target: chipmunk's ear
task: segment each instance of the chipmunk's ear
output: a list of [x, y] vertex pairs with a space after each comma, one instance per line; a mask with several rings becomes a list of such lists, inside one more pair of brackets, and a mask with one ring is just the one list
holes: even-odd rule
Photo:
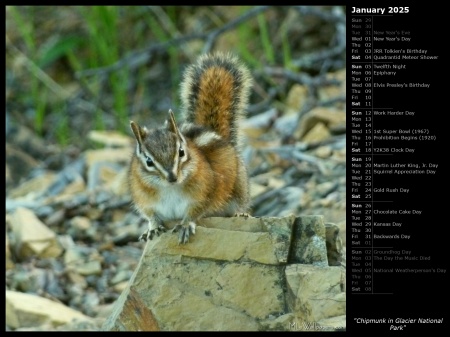
[[172, 110], [170, 108], [169, 110], [169, 118], [167, 121], [167, 126], [169, 130], [170, 131], [176, 134], [178, 134], [179, 133], [178, 128], [176, 124], [175, 118]]
[[179, 130], [177, 126], [173, 112], [170, 108], [169, 111], [169, 118], [167, 122], [167, 126], [168, 130], [176, 134], [184, 143], [186, 142], [183, 136]]
[[130, 125], [136, 139], [139, 145], [143, 144], [143, 140], [146, 136], [148, 131], [146, 127], [142, 128], [136, 123], [132, 121], [130, 121]]

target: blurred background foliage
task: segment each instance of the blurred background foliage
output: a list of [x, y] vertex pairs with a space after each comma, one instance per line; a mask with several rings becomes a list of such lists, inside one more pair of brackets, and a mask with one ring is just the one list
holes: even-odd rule
[[[6, 6], [6, 234], [6, 290], [34, 294], [56, 300], [92, 317], [106, 318], [110, 306], [121, 294], [140, 258], [143, 246], [137, 239], [147, 225], [132, 209], [127, 185], [128, 163], [135, 146], [129, 124], [130, 119], [152, 128], [165, 120], [169, 109], [179, 114], [179, 86], [184, 69], [205, 52], [218, 51], [233, 52], [247, 64], [254, 78], [247, 118], [241, 122], [246, 139], [243, 154], [250, 177], [253, 216], [320, 215], [330, 224], [333, 247], [345, 247], [337, 253], [345, 267], [346, 155], [345, 7], [338, 6]], [[53, 258], [43, 255], [44, 239], [36, 235], [36, 227], [41, 232], [55, 249]], [[21, 255], [22, 246], [38, 248]], [[338, 238], [339, 232], [343, 239], [342, 246]]]
[[[317, 15], [303, 15], [301, 9], [293, 7], [209, 6], [7, 6], [6, 15], [6, 128], [16, 124], [26, 126], [41, 136], [48, 142], [64, 146], [71, 144], [83, 150], [87, 145], [86, 134], [91, 130], [116, 130], [128, 134], [129, 120], [134, 118], [147, 123], [164, 118], [169, 108], [179, 112], [178, 89], [183, 69], [205, 51], [221, 50], [235, 52], [249, 65], [255, 78], [255, 86], [250, 100], [256, 109], [250, 109], [250, 114], [258, 113], [256, 104], [268, 98], [270, 87], [278, 87], [276, 94], [271, 96], [275, 101], [282, 102], [287, 91], [284, 83], [278, 82], [260, 70], [267, 66], [284, 68], [293, 71], [308, 71], [313, 75], [331, 70], [337, 63], [320, 64], [300, 62], [302, 55], [330, 47], [330, 43], [336, 43], [336, 32], [333, 24]], [[327, 14], [336, 8], [313, 8]]]

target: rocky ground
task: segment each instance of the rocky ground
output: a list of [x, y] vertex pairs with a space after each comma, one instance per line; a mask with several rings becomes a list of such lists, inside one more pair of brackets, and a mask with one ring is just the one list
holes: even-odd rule
[[[132, 210], [126, 185], [127, 165], [134, 146], [133, 137], [110, 132], [91, 132], [89, 136], [95, 148], [79, 153], [71, 153], [69, 148], [60, 151], [47, 146], [23, 128], [15, 128], [8, 137], [6, 181], [10, 187], [6, 200], [6, 221], [7, 225], [6, 264], [7, 308], [18, 311], [21, 303], [40, 305], [54, 304], [56, 319], [61, 319], [60, 305], [69, 306], [67, 319], [82, 314], [94, 319], [99, 324], [104, 320], [111, 305], [121, 293], [138, 262], [144, 245], [136, 240], [146, 226]], [[277, 117], [274, 108], [245, 121], [244, 126], [248, 139], [244, 154], [250, 170], [253, 216], [283, 216], [292, 213], [299, 215], [323, 215], [325, 222], [338, 225], [345, 245], [346, 176], [345, 171], [345, 112], [340, 103], [330, 107], [317, 107], [304, 114], [300, 126], [295, 132], [299, 140], [291, 144], [282, 144], [280, 140], [285, 129], [295, 114]], [[7, 322], [13, 329], [35, 329], [48, 319], [54, 324], [51, 317], [44, 319], [40, 312], [27, 315], [36, 319], [25, 322], [17, 317], [18, 324]], [[48, 157], [47, 161], [37, 162], [28, 153], [30, 148], [37, 153], [42, 150]], [[341, 79], [341, 85], [322, 90], [345, 90], [344, 71], [330, 75]], [[15, 180], [21, 170], [33, 173], [16, 185]], [[55, 161], [63, 161], [64, 167], [60, 172], [50, 169]], [[21, 296], [31, 296], [26, 302]], [[301, 90], [300, 85], [291, 90]], [[54, 301], [39, 304], [43, 300]]]

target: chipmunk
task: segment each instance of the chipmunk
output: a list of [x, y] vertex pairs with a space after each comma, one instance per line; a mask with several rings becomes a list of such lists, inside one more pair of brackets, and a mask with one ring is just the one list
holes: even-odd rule
[[151, 240], [155, 234], [159, 236], [165, 230], [164, 221], [181, 220], [171, 231], [179, 233], [178, 242], [184, 244], [188, 242], [191, 234], [195, 234], [196, 221], [202, 217], [239, 215], [247, 212], [249, 205], [249, 185], [247, 171], [240, 153], [241, 138], [239, 127], [239, 121], [245, 114], [252, 82], [248, 69], [234, 56], [230, 54], [217, 53], [200, 56], [197, 63], [188, 67], [180, 86], [184, 123], [177, 125], [173, 112], [169, 109], [169, 117], [164, 126], [150, 130], [131, 121], [130, 125], [137, 142], [135, 152], [132, 157], [129, 170], [129, 185], [135, 209], [148, 221], [148, 229], [140, 236], [139, 240]]

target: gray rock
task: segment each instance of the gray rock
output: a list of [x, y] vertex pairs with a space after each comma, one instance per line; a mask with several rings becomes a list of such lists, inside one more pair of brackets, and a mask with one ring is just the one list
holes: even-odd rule
[[322, 216], [316, 216], [304, 216], [296, 219], [295, 229], [293, 233], [292, 250], [292, 263], [312, 264], [324, 266], [328, 265], [326, 245], [325, 229]]
[[337, 267], [328, 267], [323, 220], [321, 216], [296, 217], [291, 215], [283, 218], [213, 218], [200, 220], [195, 234], [187, 245], [179, 245], [177, 235], [167, 232], [147, 243], [138, 266], [102, 328], [107, 331], [152, 330], [176, 331], [183, 330], [230, 330], [234, 331], [275, 330], [291, 330], [296, 319], [305, 319], [317, 321], [345, 314], [345, 296], [342, 280], [343, 270]]

